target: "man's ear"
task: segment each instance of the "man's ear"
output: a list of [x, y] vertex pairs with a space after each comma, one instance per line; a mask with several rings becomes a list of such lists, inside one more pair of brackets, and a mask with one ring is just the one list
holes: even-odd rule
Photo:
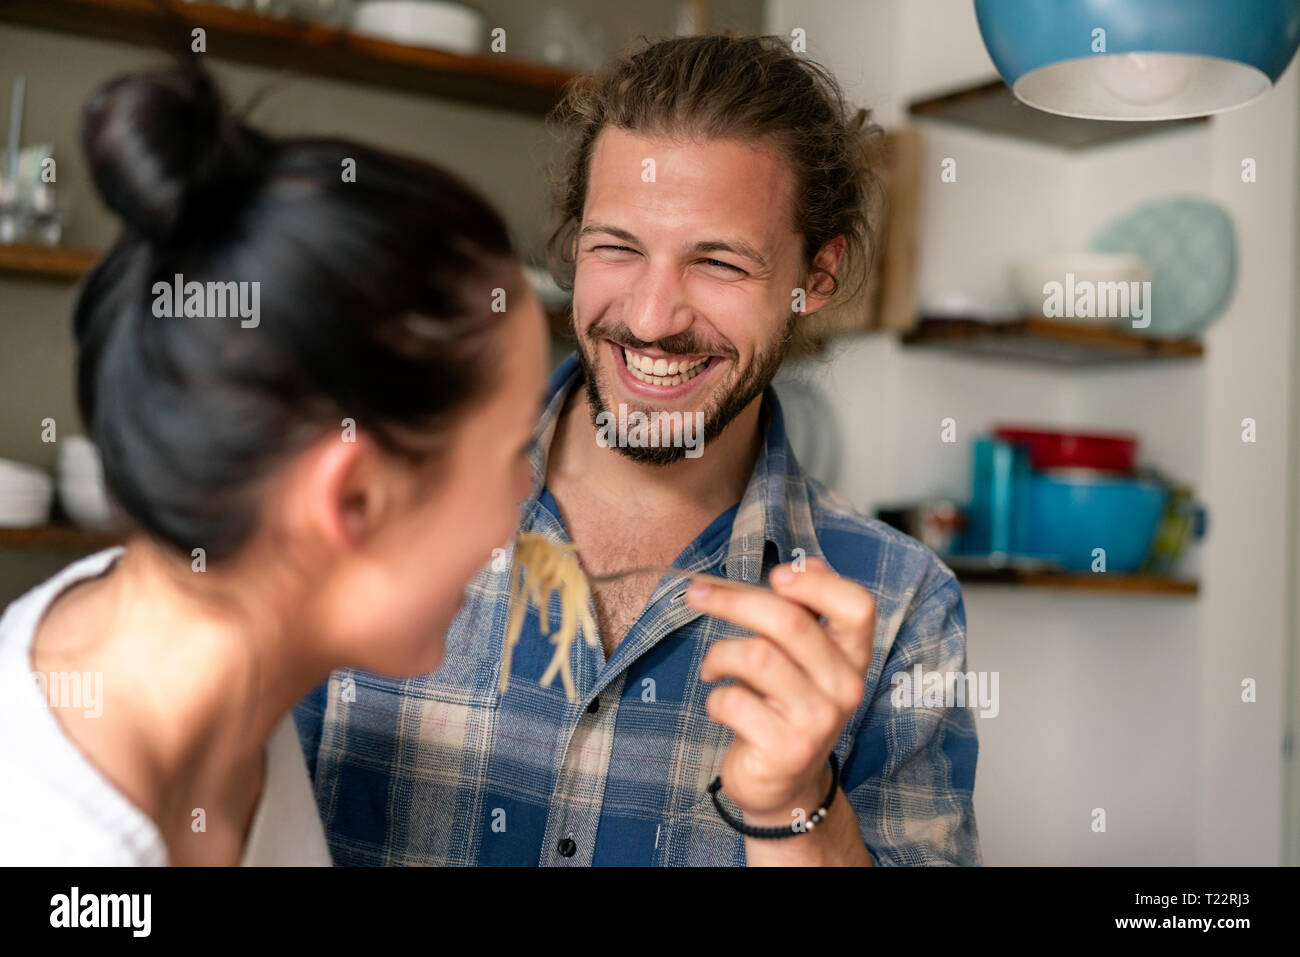
[[823, 245], [813, 260], [810, 285], [805, 302], [804, 315], [811, 314], [819, 310], [829, 301], [833, 287], [832, 277], [837, 277], [848, 245], [842, 235], [833, 238]]
[[382, 458], [372, 440], [364, 433], [357, 433], [354, 441], [345, 441], [333, 436], [322, 439], [308, 451], [304, 491], [307, 497], [307, 515], [317, 534], [332, 547], [342, 550], [354, 548], [377, 529], [388, 504]]

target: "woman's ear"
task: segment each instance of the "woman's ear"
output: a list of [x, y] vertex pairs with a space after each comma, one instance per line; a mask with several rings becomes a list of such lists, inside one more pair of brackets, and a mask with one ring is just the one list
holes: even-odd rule
[[385, 508], [389, 503], [383, 459], [373, 442], [363, 432], [346, 441], [338, 437], [323, 438], [307, 452], [304, 492], [307, 497], [306, 515], [320, 537], [331, 546], [340, 550], [352, 549], [372, 534], [382, 521]]

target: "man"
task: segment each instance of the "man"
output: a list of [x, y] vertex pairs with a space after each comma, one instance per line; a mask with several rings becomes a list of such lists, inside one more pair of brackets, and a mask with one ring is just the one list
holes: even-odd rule
[[[556, 369], [538, 431], [533, 493], [523, 506], [520, 530], [576, 544], [593, 591], [600, 643], [575, 642], [570, 654], [577, 698], [537, 685], [554, 651], [530, 611], [503, 696], [496, 692], [509, 603], [510, 561], [499, 555], [471, 584], [438, 673], [407, 682], [341, 672], [297, 713], [334, 859], [341, 864], [977, 864], [980, 856], [971, 799], [978, 747], [968, 708], [919, 707], [894, 693], [896, 674], [965, 671], [965, 621], [960, 590], [950, 572], [922, 545], [862, 515], [798, 470], [770, 382], [803, 318], [828, 304], [854, 265], [862, 276], [866, 171], [861, 113], [851, 122], [833, 78], [774, 39], [712, 36], [655, 43], [568, 92], [566, 114], [576, 139], [559, 192], [563, 223], [551, 240], [573, 265], [575, 355]], [[704, 572], [768, 590], [691, 582], [676, 569]], [[609, 425], [676, 412], [647, 431]], [[653, 571], [601, 581], [606, 572], [657, 566]], [[703, 448], [689, 427], [702, 419]]]

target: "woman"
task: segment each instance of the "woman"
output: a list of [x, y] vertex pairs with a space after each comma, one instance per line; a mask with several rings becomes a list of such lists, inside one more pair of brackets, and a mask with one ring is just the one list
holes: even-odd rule
[[[530, 481], [526, 453], [544, 383], [545, 325], [498, 216], [472, 191], [438, 168], [338, 139], [270, 139], [227, 115], [207, 74], [190, 67], [110, 81], [89, 100], [82, 119], [82, 139], [96, 186], [126, 231], [84, 284], [75, 312], [80, 412], [102, 454], [106, 483], [134, 524], [126, 544], [79, 561], [11, 605], [0, 620], [0, 864], [140, 864], [329, 863], [329, 859], [291, 717], [290, 708], [339, 666], [401, 676], [434, 670], [467, 581], [511, 535]], [[102, 705], [50, 700], [74, 673], [86, 689], [102, 686]]]

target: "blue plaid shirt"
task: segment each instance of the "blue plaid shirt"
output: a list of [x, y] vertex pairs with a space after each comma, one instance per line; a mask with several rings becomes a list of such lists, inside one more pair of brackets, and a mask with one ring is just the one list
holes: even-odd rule
[[[721, 821], [706, 790], [725, 756], [732, 734], [705, 713], [706, 685], [697, 674], [710, 643], [743, 634], [735, 625], [697, 613], [685, 604], [686, 579], [666, 574], [612, 656], [577, 640], [570, 651], [578, 698], [568, 701], [558, 681], [544, 690], [537, 683], [554, 651], [531, 610], [514, 656], [508, 692], [499, 698], [497, 688], [508, 606], [510, 562], [484, 568], [468, 587], [465, 605], [446, 636], [446, 662], [433, 673], [400, 681], [354, 671], [338, 671], [295, 711], [334, 861], [342, 865], [744, 865], [744, 838]], [[951, 572], [920, 543], [857, 513], [842, 497], [801, 473], [788, 444], [779, 403], [770, 388], [762, 406], [765, 441], [741, 502], [719, 515], [677, 559], [676, 566], [756, 583], [800, 549], [867, 587], [876, 599], [878, 619], [864, 699], [837, 743], [843, 787], [876, 865], [981, 863], [972, 800], [978, 745], [971, 707], [894, 707], [890, 677], [920, 664], [925, 671], [965, 671], [965, 622], [961, 591]], [[521, 530], [568, 542], [560, 512], [545, 485], [547, 451], [566, 398], [580, 376], [572, 355], [554, 372], [533, 463], [534, 491], [523, 507]], [[549, 619], [558, 622], [558, 598]]]

